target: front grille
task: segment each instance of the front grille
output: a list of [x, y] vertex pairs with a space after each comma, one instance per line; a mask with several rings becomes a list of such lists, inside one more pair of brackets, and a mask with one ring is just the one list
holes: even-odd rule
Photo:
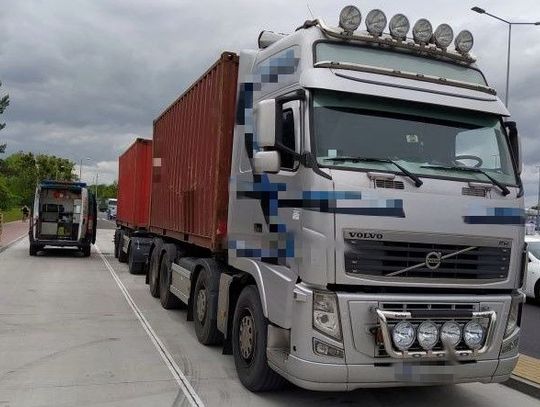
[[[386, 241], [381, 241], [354, 239], [345, 239], [345, 271], [350, 274], [389, 277], [405, 277], [451, 279], [502, 279], [507, 277], [509, 271], [510, 257], [510, 248], [481, 246], [475, 247], [464, 245]], [[443, 257], [467, 249], [471, 250], [440, 260], [439, 267], [429, 268], [426, 264], [426, 256], [434, 257], [439, 256]]]

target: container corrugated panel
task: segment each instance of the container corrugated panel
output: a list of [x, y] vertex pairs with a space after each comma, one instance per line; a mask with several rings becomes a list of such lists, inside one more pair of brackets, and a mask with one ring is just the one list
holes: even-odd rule
[[153, 152], [153, 175], [151, 197], [150, 228], [152, 232], [184, 241], [216, 251], [223, 249], [223, 239], [227, 220], [228, 202], [228, 189], [230, 172], [235, 111], [238, 68], [238, 55], [226, 51], [213, 66], [154, 121]]
[[147, 229], [149, 224], [149, 214], [152, 160], [152, 141], [138, 138], [120, 157], [119, 163], [118, 199], [117, 204], [117, 223], [135, 229]]

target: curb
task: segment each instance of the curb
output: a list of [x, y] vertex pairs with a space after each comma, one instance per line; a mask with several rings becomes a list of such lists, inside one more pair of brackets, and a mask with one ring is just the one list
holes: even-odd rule
[[526, 394], [532, 397], [540, 400], [540, 385], [529, 380], [520, 377], [515, 375], [511, 375], [511, 376], [506, 382], [500, 383], [506, 386], [513, 389]]
[[8, 243], [7, 245], [3, 246], [0, 247], [0, 253], [1, 253], [17, 243], [23, 239], [28, 235], [25, 234]]

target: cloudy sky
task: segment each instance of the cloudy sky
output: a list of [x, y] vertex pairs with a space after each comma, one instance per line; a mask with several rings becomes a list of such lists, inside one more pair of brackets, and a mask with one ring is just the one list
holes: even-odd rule
[[[289, 33], [310, 16], [307, 2], [314, 14], [334, 24], [342, 6], [355, 3], [365, 14], [372, 8], [381, 8], [389, 15], [402, 11], [413, 21], [421, 17], [429, 18], [435, 26], [442, 22], [451, 23], [455, 32], [468, 27], [475, 35], [475, 53], [490, 83], [504, 96], [506, 60], [507, 25], [485, 16], [470, 12], [470, 7], [477, 5], [512, 21], [540, 21], [540, 2], [536, 0], [495, 1], [491, 0], [412, 0], [405, 2], [390, 0], [331, 0], [224, 0], [2, 0], [0, 19], [0, 79], [3, 83], [2, 91], [10, 93], [11, 105], [2, 119], [8, 125], [0, 134], [0, 141], [8, 143], [8, 153], [20, 150], [51, 153], [77, 160], [84, 159], [83, 178], [90, 182], [98, 171], [101, 180], [111, 182], [116, 176], [118, 155], [137, 137], [151, 137], [152, 120], [216, 59], [223, 50], [235, 51], [256, 47], [257, 36], [262, 28]], [[510, 109], [523, 137], [525, 164], [523, 175], [526, 186], [528, 206], [536, 201], [540, 153], [540, 26], [517, 26], [513, 30]]]

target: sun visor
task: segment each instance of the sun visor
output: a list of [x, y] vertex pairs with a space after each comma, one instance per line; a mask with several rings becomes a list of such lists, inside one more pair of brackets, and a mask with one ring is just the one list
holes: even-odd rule
[[301, 76], [300, 85], [306, 88], [325, 89], [409, 101], [424, 103], [490, 113], [503, 116], [510, 116], [509, 112], [499, 98], [489, 93], [471, 89], [392, 76], [341, 69], [325, 68], [312, 68], [304, 71]]

